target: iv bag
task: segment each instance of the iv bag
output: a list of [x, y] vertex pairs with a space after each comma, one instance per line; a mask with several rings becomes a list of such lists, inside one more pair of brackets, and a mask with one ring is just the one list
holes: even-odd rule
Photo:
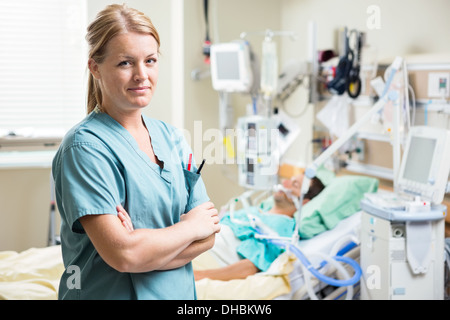
[[262, 55], [261, 78], [261, 91], [265, 97], [272, 97], [276, 92], [278, 84], [277, 85], [278, 77], [278, 68], [277, 47], [275, 42], [271, 40], [263, 40], [262, 51]]

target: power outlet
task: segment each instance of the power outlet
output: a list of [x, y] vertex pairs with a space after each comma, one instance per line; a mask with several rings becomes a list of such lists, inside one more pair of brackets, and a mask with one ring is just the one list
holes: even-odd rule
[[428, 74], [428, 98], [446, 98], [450, 96], [450, 88], [449, 90], [450, 82], [450, 73], [444, 72], [433, 72]]

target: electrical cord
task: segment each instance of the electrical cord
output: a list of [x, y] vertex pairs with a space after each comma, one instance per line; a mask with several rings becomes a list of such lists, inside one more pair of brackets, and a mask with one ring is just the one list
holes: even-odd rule
[[205, 27], [206, 31], [205, 32], [205, 38], [203, 46], [203, 54], [205, 58], [205, 63], [209, 64], [210, 60], [211, 38], [210, 40], [209, 29], [209, 0], [204, 0], [203, 5], [204, 9]]

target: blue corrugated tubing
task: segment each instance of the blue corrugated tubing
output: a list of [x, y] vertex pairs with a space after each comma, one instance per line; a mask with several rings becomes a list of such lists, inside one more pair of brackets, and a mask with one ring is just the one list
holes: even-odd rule
[[333, 286], [339, 287], [350, 286], [356, 284], [359, 280], [362, 274], [362, 270], [356, 261], [347, 257], [339, 256], [332, 257], [337, 261], [343, 262], [349, 265], [353, 268], [355, 272], [352, 278], [343, 280], [340, 280], [329, 277], [321, 273], [315, 268], [311, 264], [301, 251], [301, 250], [294, 245], [286, 243], [282, 241], [269, 239], [268, 241], [280, 247], [286, 248], [287, 244], [290, 250], [295, 254], [300, 261], [307, 269], [310, 272], [318, 279], [323, 282]]

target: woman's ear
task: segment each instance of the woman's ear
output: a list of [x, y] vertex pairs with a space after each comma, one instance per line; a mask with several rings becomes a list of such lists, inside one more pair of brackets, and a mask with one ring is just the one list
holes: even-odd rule
[[91, 73], [96, 80], [100, 79], [99, 65], [97, 63], [93, 58], [90, 58], [88, 61], [88, 67]]

